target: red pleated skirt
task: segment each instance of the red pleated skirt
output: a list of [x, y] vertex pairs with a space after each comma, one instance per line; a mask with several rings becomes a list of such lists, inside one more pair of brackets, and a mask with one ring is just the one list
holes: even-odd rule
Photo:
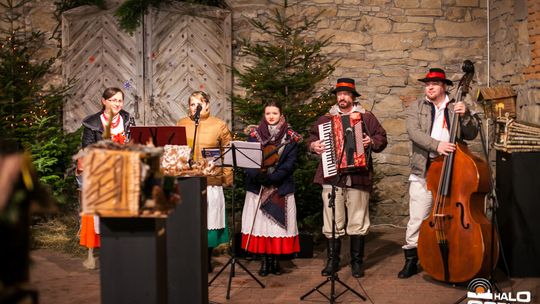
[[[259, 254], [290, 254], [295, 253], [300, 251], [299, 237], [297, 235], [293, 237], [267, 237], [250, 235], [252, 236], [249, 239], [249, 244], [247, 250], [249, 252]], [[242, 234], [242, 248], [246, 251], [246, 245], [248, 238], [248, 234]]]
[[83, 215], [81, 219], [80, 241], [80, 245], [84, 246], [88, 248], [100, 248], [100, 235], [95, 233], [94, 220], [93, 215]]

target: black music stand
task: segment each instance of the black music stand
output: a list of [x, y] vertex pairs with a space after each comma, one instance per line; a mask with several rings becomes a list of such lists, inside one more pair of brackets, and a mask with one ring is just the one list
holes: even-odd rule
[[130, 129], [130, 140], [135, 143], [140, 144], [147, 144], [150, 140], [156, 147], [168, 145], [187, 145], [186, 131], [184, 126], [132, 126]]
[[[366, 298], [349, 286], [340, 280], [336, 272], [332, 266], [332, 273], [326, 279], [311, 290], [306, 293], [300, 297], [300, 300], [303, 300], [312, 293], [316, 291], [323, 296], [329, 300], [331, 304], [335, 303], [336, 300], [347, 291], [350, 291], [364, 301], [366, 301]], [[342, 173], [338, 169], [338, 173], [332, 184], [332, 190], [329, 196], [329, 206], [332, 210], [332, 238], [335, 239], [336, 222], [335, 221], [335, 201], [337, 184], [339, 183], [342, 177]], [[347, 144], [347, 140], [349, 136], [346, 134], [344, 137], [344, 141], [337, 165], [341, 164], [344, 154], [345, 148]], [[323, 286], [329, 282], [331, 283], [330, 294], [328, 297], [318, 289]], [[342, 285], [346, 289], [340, 293], [336, 297], [335, 285], [336, 282]]]
[[232, 212], [232, 228], [230, 257], [228, 261], [209, 282], [208, 285], [209, 287], [217, 277], [230, 265], [231, 267], [229, 274], [228, 284], [227, 288], [226, 299], [230, 299], [230, 292], [232, 279], [235, 275], [235, 265], [237, 264], [263, 288], [266, 286], [256, 278], [238, 259], [236, 255], [235, 236], [235, 194], [236, 186], [234, 181], [235, 177], [236, 168], [261, 168], [262, 158], [262, 150], [259, 143], [243, 142], [233, 141], [230, 146], [223, 153], [220, 157], [223, 162], [222, 166], [232, 167], [233, 176], [232, 193], [232, 202], [231, 206]]

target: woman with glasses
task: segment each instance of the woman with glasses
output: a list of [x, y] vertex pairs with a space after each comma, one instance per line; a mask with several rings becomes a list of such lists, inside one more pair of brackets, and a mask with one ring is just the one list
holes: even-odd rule
[[[82, 145], [83, 148], [89, 145], [97, 142], [102, 139], [106, 126], [110, 124], [111, 128], [111, 137], [110, 139], [117, 143], [124, 144], [127, 140], [127, 134], [129, 134], [129, 128], [134, 124], [129, 113], [122, 109], [124, 105], [124, 94], [121, 89], [114, 87], [109, 87], [103, 92], [101, 100], [102, 108], [100, 111], [85, 118], [82, 123], [84, 128], [83, 132]], [[107, 117], [111, 114], [112, 118]]]
[[[105, 129], [110, 125], [110, 140], [119, 144], [125, 144], [129, 139], [129, 128], [134, 125], [134, 120], [128, 112], [122, 109], [124, 105], [124, 94], [121, 89], [114, 87], [110, 87], [105, 89], [102, 95], [101, 100], [102, 107], [100, 111], [84, 118], [82, 124], [83, 128], [82, 145], [83, 149], [88, 146], [102, 140]], [[99, 217], [95, 215], [83, 215], [81, 220], [80, 241], [81, 245], [89, 248], [88, 260], [83, 263], [86, 267], [91, 269], [95, 268], [95, 261], [93, 257], [93, 248], [100, 248], [99, 227]], [[77, 166], [77, 180], [80, 188], [82, 186], [82, 164], [79, 159]]]

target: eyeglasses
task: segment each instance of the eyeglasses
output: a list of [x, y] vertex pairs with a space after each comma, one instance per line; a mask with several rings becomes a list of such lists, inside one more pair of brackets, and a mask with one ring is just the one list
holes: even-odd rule
[[123, 99], [107, 99], [108, 102], [109, 100], [109, 102], [114, 104], [115, 103], [122, 104], [124, 102]]

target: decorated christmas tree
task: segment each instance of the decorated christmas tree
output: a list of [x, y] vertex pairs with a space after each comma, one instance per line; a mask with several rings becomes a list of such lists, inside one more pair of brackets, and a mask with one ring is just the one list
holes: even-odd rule
[[62, 129], [62, 108], [66, 87], [46, 87], [46, 78], [56, 58], [40, 58], [39, 53], [44, 46], [44, 33], [36, 31], [30, 31], [25, 27], [23, 14], [24, 6], [29, 0], [2, 0], [0, 4], [3, 8], [3, 13], [0, 17], [1, 22], [0, 35], [0, 126], [3, 132], [2, 136], [10, 138], [32, 155], [33, 162], [41, 181], [51, 186], [59, 198], [70, 184], [64, 180], [65, 171], [71, 164], [70, 158], [80, 139], [78, 135], [66, 136]]
[[[329, 45], [331, 37], [314, 38], [308, 34], [319, 22], [320, 13], [312, 17], [288, 15], [290, 8], [286, 0], [282, 7], [276, 8], [266, 20], [253, 19], [249, 22], [265, 37], [270, 38], [266, 41], [244, 41], [239, 56], [246, 56], [253, 64], [233, 70], [238, 84], [245, 89], [245, 96], [233, 96], [233, 107], [236, 116], [235, 121], [243, 125], [258, 124], [262, 116], [264, 103], [271, 100], [281, 103], [285, 117], [295, 130], [307, 138], [309, 128], [319, 116], [325, 114], [336, 99], [330, 93], [331, 88], [324, 89], [325, 81], [334, 70], [335, 63], [322, 51], [324, 47]], [[314, 203], [321, 201], [319, 190], [314, 192], [312, 179], [317, 165], [317, 159], [311, 158], [306, 150], [305, 143], [301, 143], [297, 169], [295, 173], [295, 182], [297, 186], [295, 194], [298, 208], [298, 218], [305, 220], [298, 225], [312, 225], [320, 219], [321, 204]]]

